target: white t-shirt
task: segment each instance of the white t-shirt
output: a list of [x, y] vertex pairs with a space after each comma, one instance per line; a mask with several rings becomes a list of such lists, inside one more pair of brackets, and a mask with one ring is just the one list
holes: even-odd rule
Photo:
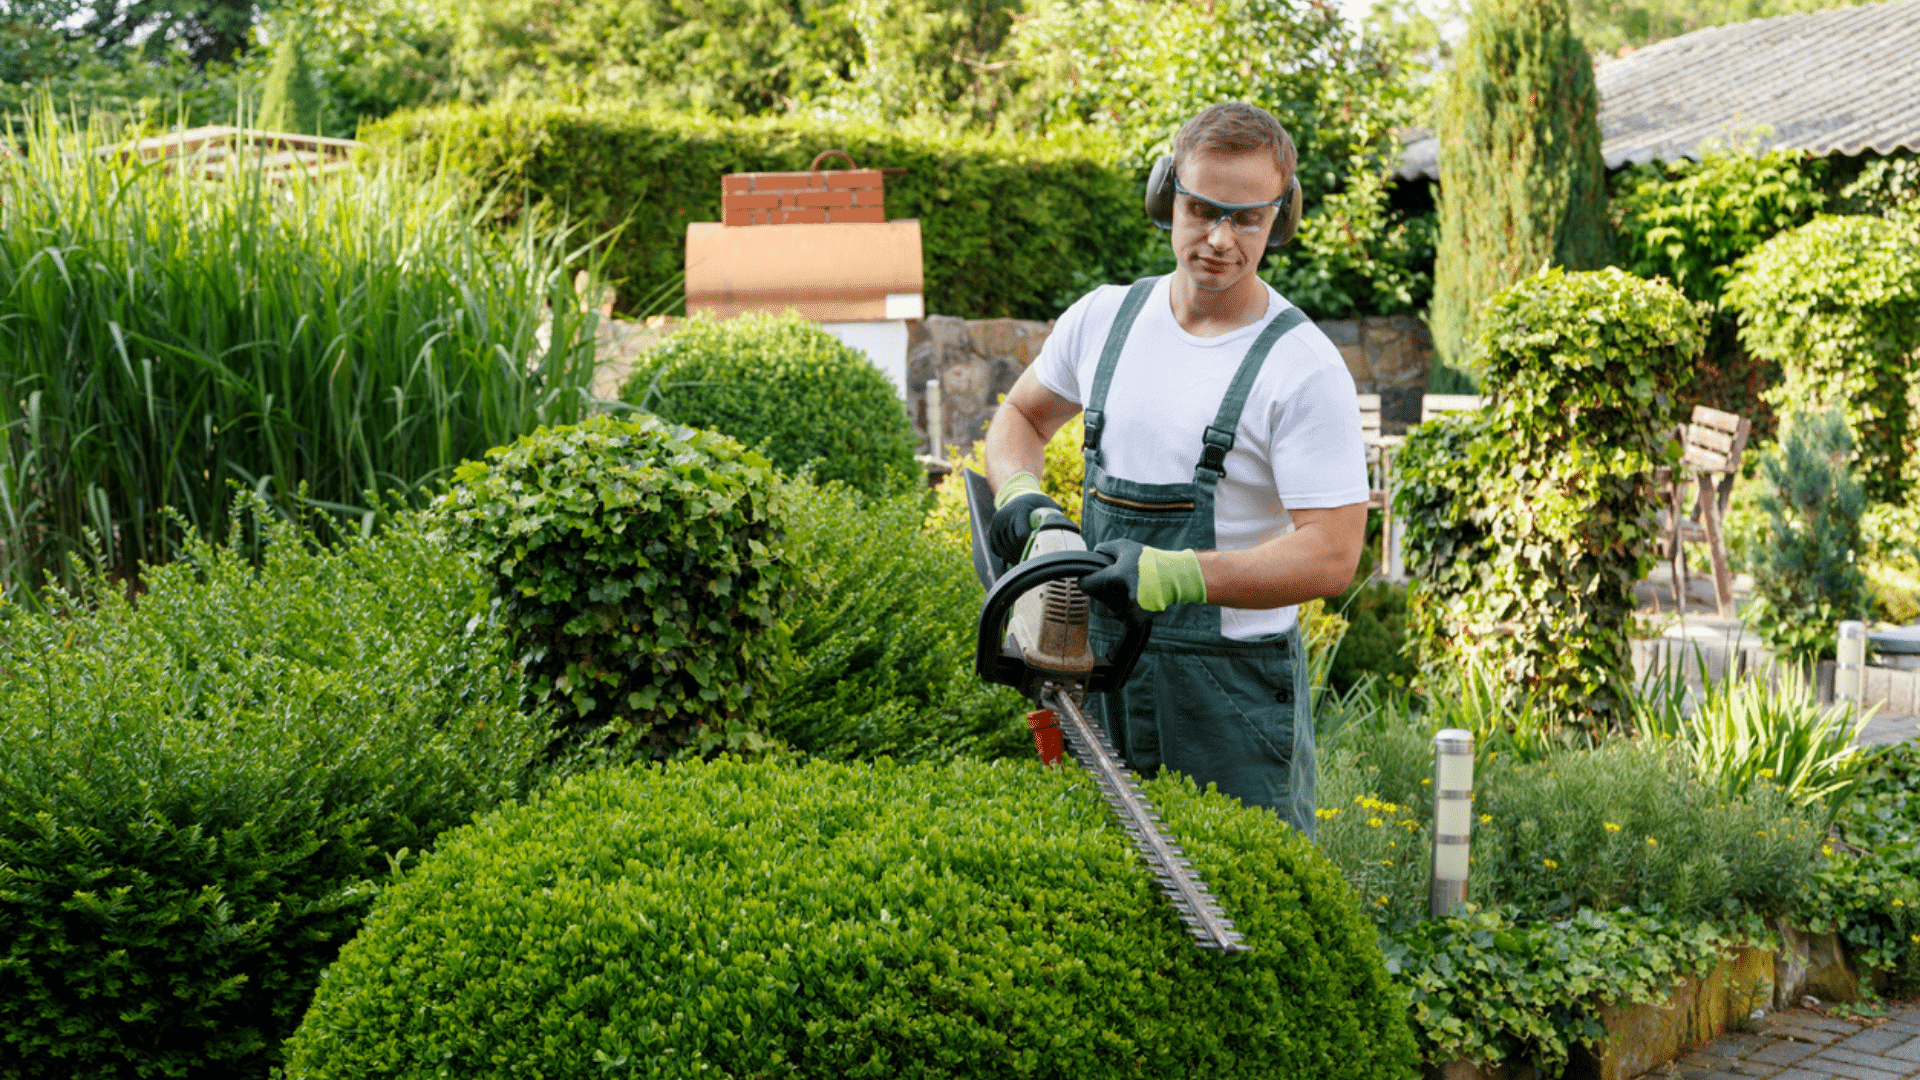
[[[1215, 547], [1224, 550], [1246, 549], [1292, 529], [1287, 509], [1333, 508], [1366, 501], [1369, 493], [1355, 385], [1336, 346], [1310, 320], [1289, 331], [1273, 346], [1252, 388], [1215, 494]], [[1291, 305], [1269, 286], [1267, 312], [1259, 321], [1219, 337], [1199, 338], [1180, 328], [1172, 313], [1169, 276], [1155, 285], [1132, 328], [1109, 385], [1101, 444], [1106, 472], [1135, 482], [1155, 484], [1190, 483], [1201, 454], [1203, 430], [1212, 423], [1236, 371], [1259, 332]], [[1050, 391], [1084, 406], [1091, 392], [1103, 347], [1128, 287], [1108, 285], [1084, 295], [1061, 316], [1034, 364], [1037, 380]], [[1273, 609], [1221, 609], [1223, 636], [1241, 640], [1287, 630], [1296, 622], [1293, 606]]]

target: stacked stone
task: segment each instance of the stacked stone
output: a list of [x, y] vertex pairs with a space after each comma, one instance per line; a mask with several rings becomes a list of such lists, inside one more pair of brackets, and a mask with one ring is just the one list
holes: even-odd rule
[[723, 178], [723, 223], [729, 227], [773, 224], [884, 223], [884, 174], [876, 169], [818, 171], [726, 174]]

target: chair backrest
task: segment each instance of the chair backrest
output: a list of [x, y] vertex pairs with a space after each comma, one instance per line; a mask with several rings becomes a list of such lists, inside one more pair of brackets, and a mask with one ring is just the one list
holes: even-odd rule
[[1476, 411], [1483, 406], [1483, 398], [1479, 395], [1449, 395], [1427, 394], [1422, 397], [1422, 412], [1421, 419], [1423, 423], [1445, 413]]
[[1381, 394], [1357, 394], [1363, 438], [1369, 445], [1375, 442], [1382, 436]]
[[1697, 405], [1692, 412], [1692, 422], [1684, 427], [1684, 461], [1687, 466], [1705, 471], [1731, 473], [1737, 471], [1750, 431], [1750, 422], [1744, 417]]

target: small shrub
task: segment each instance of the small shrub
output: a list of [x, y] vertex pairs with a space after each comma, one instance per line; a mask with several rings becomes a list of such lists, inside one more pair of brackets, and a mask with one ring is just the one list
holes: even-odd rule
[[243, 522], [218, 547], [189, 531], [177, 562], [145, 570], [146, 591], [129, 603], [120, 584], [98, 574], [79, 577], [84, 592], [69, 610], [49, 615], [0, 605], [0, 839], [0, 1077], [265, 1076], [302, 1013], [322, 970], [351, 935], [394, 867], [442, 831], [527, 790], [527, 768], [544, 743], [543, 722], [516, 711], [521, 691], [501, 633], [484, 612], [485, 583], [417, 521], [407, 517], [383, 533], [320, 550], [301, 528], [261, 523], [259, 563], [242, 548]]
[[798, 1077], [1371, 1077], [1410, 1075], [1416, 1062], [1402, 1002], [1382, 971], [1374, 932], [1334, 869], [1275, 817], [1165, 777], [1146, 788], [1254, 950], [1231, 960], [1196, 949], [1082, 774], [1025, 763], [776, 767], [728, 760], [598, 772], [454, 834], [382, 898], [368, 925], [327, 974], [289, 1054], [293, 1078], [536, 1072], [549, 1077], [591, 1077], [644, 1063], [661, 1076], [786, 1074]]
[[455, 470], [453, 486], [434, 503], [433, 512], [448, 537], [473, 554], [492, 586], [494, 603], [515, 641], [533, 703], [555, 707], [564, 730], [555, 750], [575, 745], [657, 757], [763, 746], [762, 726], [783, 640], [779, 611], [798, 574], [778, 556], [777, 474], [766, 459], [724, 435], [667, 424], [652, 416], [629, 422], [599, 417], [575, 426], [538, 431]]
[[668, 339], [637, 358], [622, 396], [626, 401], [675, 423], [718, 430], [761, 452], [790, 475], [805, 471], [824, 481], [842, 481], [870, 496], [917, 490], [923, 480], [914, 456], [917, 440], [893, 385], [861, 351], [843, 343], [813, 322], [792, 312], [779, 316], [753, 312], [722, 323], [704, 314], [689, 319]]
[[796, 590], [785, 620], [792, 629], [792, 664], [770, 717], [770, 732], [794, 749], [828, 757], [871, 758], [884, 753], [902, 762], [959, 755], [1031, 755], [1033, 744], [1021, 717], [1032, 707], [1011, 689], [983, 684], [972, 670], [975, 625], [984, 594], [965, 553], [929, 538], [919, 494], [867, 501], [845, 487], [796, 482], [787, 487], [787, 558], [807, 576]]
[[1425, 664], [1438, 668], [1472, 656], [1492, 666], [1494, 679], [1515, 704], [1532, 696], [1562, 724], [1601, 730], [1618, 719], [1620, 703], [1612, 685], [1625, 667], [1633, 585], [1650, 569], [1657, 530], [1651, 471], [1672, 459], [1676, 391], [1686, 383], [1702, 340], [1702, 310], [1664, 283], [1643, 281], [1618, 270], [1569, 274], [1555, 268], [1527, 279], [1490, 301], [1479, 351], [1491, 400], [1483, 410], [1418, 425], [1400, 451], [1395, 512], [1406, 523], [1405, 552], [1417, 575], [1411, 597], [1415, 636]]
[[1920, 280], [1911, 271], [1920, 258], [1920, 230], [1909, 220], [1862, 215], [1822, 218], [1774, 237], [1741, 260], [1725, 300], [1740, 312], [1740, 338], [1752, 353], [1780, 365], [1785, 379], [1766, 395], [1778, 413], [1820, 413], [1835, 404], [1843, 408], [1857, 446], [1855, 460], [1869, 500], [1900, 503], [1911, 486], [1915, 423], [1909, 392], [1915, 351], [1920, 348]]
[[1407, 648], [1407, 587], [1387, 581], [1374, 581], [1352, 585], [1343, 595], [1328, 604], [1349, 623], [1331, 662], [1330, 685], [1344, 693], [1369, 674], [1395, 685], [1406, 685], [1414, 677], [1418, 666]]
[[1841, 413], [1837, 410], [1825, 414], [1790, 416], [1777, 451], [1761, 455], [1756, 509], [1768, 520], [1762, 542], [1749, 549], [1746, 560], [1754, 581], [1754, 596], [1742, 614], [1769, 646], [1786, 658], [1799, 662], [1833, 656], [1838, 622], [1864, 617], [1872, 596], [1857, 557], [1865, 553], [1861, 527], [1866, 498], [1847, 461], [1854, 444]]
[[1801, 911], [1809, 929], [1818, 932], [1838, 931], [1846, 940], [1851, 956], [1870, 969], [1887, 973], [1895, 993], [1907, 994], [1920, 987], [1920, 801], [1913, 796], [1920, 783], [1920, 745], [1911, 741], [1875, 751], [1857, 790], [1836, 821], [1836, 832], [1844, 841], [1822, 849], [1830, 859], [1814, 876]]
[[1920, 507], [1877, 504], [1868, 507], [1861, 520], [1861, 531], [1866, 553], [1861, 569], [1873, 594], [1875, 607], [1880, 618], [1904, 626], [1920, 621]]
[[[1076, 413], [1045, 445], [1043, 470], [1040, 477], [1044, 493], [1055, 501], [1069, 517], [1078, 523], [1082, 514], [1084, 474], [1084, 417]], [[936, 489], [934, 505], [926, 518], [930, 532], [965, 551], [970, 550], [970, 529], [964, 471], [970, 469], [984, 474], [984, 441], [975, 441], [970, 452], [952, 455], [953, 475]]]

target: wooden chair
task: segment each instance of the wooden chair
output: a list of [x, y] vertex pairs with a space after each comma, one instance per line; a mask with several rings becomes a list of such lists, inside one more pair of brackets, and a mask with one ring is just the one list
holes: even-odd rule
[[1369, 480], [1368, 509], [1382, 512], [1381, 549], [1377, 572], [1391, 574], [1393, 524], [1390, 489], [1390, 474], [1394, 450], [1404, 441], [1404, 437], [1383, 434], [1381, 394], [1358, 394], [1358, 399]]
[[1482, 407], [1484, 400], [1481, 395], [1447, 395], [1427, 394], [1422, 397], [1422, 412], [1421, 419], [1423, 423], [1437, 416], [1449, 413], [1476, 411]]
[[[1690, 423], [1676, 427], [1675, 434], [1684, 447], [1681, 465], [1656, 476], [1656, 483], [1664, 482], [1667, 488], [1666, 518], [1658, 548], [1659, 554], [1669, 559], [1677, 609], [1684, 613], [1688, 577], [1684, 544], [1704, 542], [1708, 546], [1719, 614], [1730, 619], [1736, 615], [1732, 585], [1722, 526], [1751, 426], [1745, 417], [1696, 405]], [[1689, 513], [1686, 506], [1691, 488], [1694, 503]]]

